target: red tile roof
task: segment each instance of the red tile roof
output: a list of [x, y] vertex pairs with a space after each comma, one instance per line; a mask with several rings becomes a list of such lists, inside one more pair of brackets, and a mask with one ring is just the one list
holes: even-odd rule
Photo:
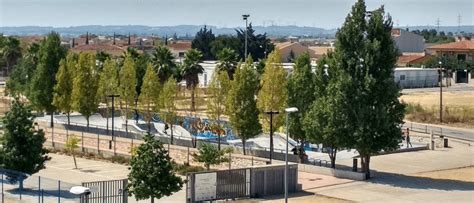
[[455, 42], [444, 44], [437, 45], [429, 47], [428, 49], [433, 50], [441, 50], [439, 51], [446, 50], [465, 51], [470, 51], [474, 50], [474, 41], [466, 40], [463, 41]]
[[405, 65], [421, 62], [428, 58], [430, 56], [424, 55], [402, 55], [401, 57], [400, 55], [397, 61], [397, 65], [400, 66], [407, 66]]
[[94, 53], [98, 52], [103, 51], [110, 54], [114, 56], [119, 56], [126, 50], [123, 48], [118, 46], [107, 44], [91, 44], [87, 45], [80, 45], [75, 47], [71, 49], [72, 51], [77, 53], [84, 52], [94, 52]]
[[170, 49], [177, 50], [188, 50], [192, 48], [191, 46], [191, 42], [171, 42], [173, 43], [169, 43], [168, 46]]

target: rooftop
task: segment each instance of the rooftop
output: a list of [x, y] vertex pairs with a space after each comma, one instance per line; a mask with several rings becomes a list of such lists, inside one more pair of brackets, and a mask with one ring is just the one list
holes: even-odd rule
[[427, 48], [430, 50], [436, 50], [440, 51], [445, 50], [466, 51], [473, 51], [474, 49], [474, 41], [466, 40], [462, 41], [461, 41], [444, 44], [436, 45]]

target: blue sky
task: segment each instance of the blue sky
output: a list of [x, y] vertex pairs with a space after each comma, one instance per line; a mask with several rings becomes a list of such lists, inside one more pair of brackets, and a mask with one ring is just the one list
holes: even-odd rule
[[[145, 25], [156, 26], [179, 25], [215, 25], [221, 27], [229, 27], [242, 26], [241, 14], [247, 13], [251, 15], [250, 19], [254, 25], [288, 25], [313, 26], [327, 28], [336, 28], [341, 25], [355, 0], [0, 0], [0, 26], [25, 26], [29, 25], [62, 27], [82, 25]], [[474, 0], [365, 0], [369, 9], [374, 9], [384, 4], [386, 9], [392, 16], [395, 26], [418, 25], [435, 25], [439, 17], [441, 25], [458, 25], [458, 15], [462, 16], [462, 25], [472, 25], [474, 21]]]

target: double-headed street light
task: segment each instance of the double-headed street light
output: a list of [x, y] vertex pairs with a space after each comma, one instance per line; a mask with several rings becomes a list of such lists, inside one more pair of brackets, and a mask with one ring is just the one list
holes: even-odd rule
[[298, 112], [298, 108], [294, 107], [289, 107], [291, 108], [286, 108], [285, 111], [287, 115], [286, 116], [286, 144], [285, 163], [284, 180], [285, 198], [285, 203], [289, 202], [288, 201], [288, 145], [289, 133], [288, 122], [289, 114], [292, 113]]
[[248, 30], [248, 18], [251, 16], [248, 14], [244, 14], [243, 16], [242, 14], [243, 20], [245, 20], [246, 25], [245, 32], [245, 52], [244, 52], [245, 54], [244, 59], [248, 58], [247, 57], [247, 46]]

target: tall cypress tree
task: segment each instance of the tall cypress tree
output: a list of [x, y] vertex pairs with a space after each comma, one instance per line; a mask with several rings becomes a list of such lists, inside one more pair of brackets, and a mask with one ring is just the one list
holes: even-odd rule
[[383, 7], [371, 12], [371, 16], [367, 14], [364, 0], [359, 0], [353, 7], [345, 22], [336, 35], [336, 49], [335, 54], [337, 67], [342, 70], [343, 74], [347, 74], [346, 80], [349, 84], [345, 88], [350, 89], [343, 92], [347, 95], [347, 100], [351, 105], [352, 110], [346, 123], [348, 129], [352, 129], [353, 142], [351, 146], [359, 152], [362, 162], [362, 171], [366, 173], [366, 177], [370, 179], [370, 157], [382, 150], [389, 151], [397, 148], [402, 138], [400, 127], [403, 122], [404, 112], [404, 107], [398, 100], [400, 91], [393, 78], [393, 73], [397, 56], [396, 47], [391, 37], [392, 21], [390, 16], [386, 16]]
[[192, 42], [192, 48], [201, 51], [203, 54], [203, 59], [206, 60], [213, 60], [217, 57], [211, 53], [211, 43], [215, 40], [215, 36], [212, 32], [212, 29], [207, 29], [207, 26], [204, 26], [204, 28], [202, 28], [197, 32], [195, 37]]
[[31, 83], [30, 89], [30, 100], [36, 109], [45, 111], [51, 114], [51, 127], [53, 124], [53, 114], [56, 108], [53, 104], [53, 89], [56, 83], [56, 79], [55, 76], [59, 68], [59, 63], [61, 59], [65, 58], [66, 54], [66, 50], [61, 44], [60, 37], [58, 33], [52, 32], [47, 37], [46, 41], [42, 43], [40, 48], [39, 55], [39, 63], [38, 68]]

